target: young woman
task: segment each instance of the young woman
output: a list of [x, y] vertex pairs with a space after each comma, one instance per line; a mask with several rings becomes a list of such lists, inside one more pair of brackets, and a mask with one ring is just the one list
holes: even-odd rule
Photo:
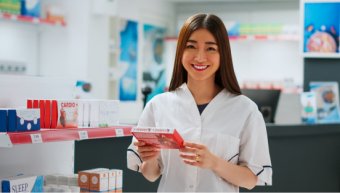
[[186, 191], [193, 192], [239, 191], [239, 187], [251, 189], [256, 185], [271, 185], [272, 170], [265, 124], [262, 116], [254, 102], [242, 95], [234, 72], [230, 47], [227, 31], [223, 23], [217, 16], [210, 14], [196, 14], [187, 19], [182, 28], [179, 35], [177, 49], [172, 78], [168, 92], [155, 96], [146, 106], [140, 118], [138, 126], [176, 128], [185, 140], [183, 149], [177, 150], [161, 150], [134, 139], [128, 150], [128, 168], [141, 172], [148, 180], [153, 181], [162, 176], [159, 186], [158, 191], [182, 192]]

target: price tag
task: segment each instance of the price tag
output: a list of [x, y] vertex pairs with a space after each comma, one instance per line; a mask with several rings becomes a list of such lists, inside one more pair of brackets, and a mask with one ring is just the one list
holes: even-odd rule
[[116, 130], [115, 128], [116, 134], [117, 137], [121, 137], [125, 135], [124, 134], [123, 129], [119, 128], [117, 128]]
[[81, 140], [88, 139], [88, 132], [86, 131], [79, 131], [79, 139]]
[[32, 142], [33, 143], [42, 143], [43, 141], [42, 142], [42, 137], [40, 133], [36, 133], [38, 134], [30, 134]]

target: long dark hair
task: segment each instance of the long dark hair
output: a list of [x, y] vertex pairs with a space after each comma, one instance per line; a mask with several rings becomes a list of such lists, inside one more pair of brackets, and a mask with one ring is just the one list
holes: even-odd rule
[[184, 68], [181, 61], [186, 44], [191, 34], [195, 31], [203, 28], [208, 30], [215, 38], [219, 49], [220, 57], [220, 66], [216, 73], [215, 79], [215, 83], [221, 87], [232, 93], [237, 95], [242, 94], [234, 71], [229, 40], [226, 28], [220, 18], [215, 15], [211, 14], [197, 14], [188, 18], [182, 27], [178, 38], [176, 54], [174, 64], [173, 72], [169, 88], [169, 91], [173, 91], [183, 84], [185, 82], [187, 82], [187, 72]]

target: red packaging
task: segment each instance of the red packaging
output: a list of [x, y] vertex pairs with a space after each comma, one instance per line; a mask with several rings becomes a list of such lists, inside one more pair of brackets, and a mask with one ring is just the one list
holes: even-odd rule
[[57, 102], [56, 100], [52, 100], [52, 105], [51, 120], [51, 128], [55, 128], [57, 127], [58, 117], [58, 107]]
[[45, 117], [44, 124], [45, 128], [51, 128], [51, 101], [49, 100], [45, 100], [45, 114], [44, 119]]
[[33, 108], [39, 108], [39, 100], [33, 100]]
[[153, 146], [164, 149], [178, 149], [183, 147], [183, 143], [184, 141], [183, 139], [177, 131], [176, 129], [163, 128], [147, 127], [135, 127], [130, 131], [133, 135], [138, 141], [142, 141]]
[[40, 120], [40, 128], [45, 128], [44, 120], [45, 114], [45, 100], [39, 100], [40, 115], [41, 119]]
[[28, 109], [33, 108], [33, 101], [31, 99], [27, 99], [27, 107]]

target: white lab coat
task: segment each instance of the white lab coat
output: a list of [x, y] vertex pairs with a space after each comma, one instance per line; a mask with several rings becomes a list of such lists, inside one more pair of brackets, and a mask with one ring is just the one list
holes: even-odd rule
[[[141, 116], [138, 124], [139, 126], [158, 127], [176, 128], [186, 141], [201, 143], [207, 146], [211, 152], [224, 159], [234, 164], [243, 165], [247, 166], [254, 174], [258, 175], [258, 185], [271, 185], [272, 177], [272, 170], [269, 152], [267, 134], [264, 120], [255, 103], [243, 95], [236, 96], [228, 92], [224, 89], [212, 100], [200, 115], [196, 104], [193, 97], [186, 84], [184, 84], [175, 91], [164, 93], [156, 96], [147, 104]], [[159, 192], [171, 191], [172, 192], [197, 192], [201, 191], [206, 192], [238, 192], [239, 188], [221, 178], [210, 170], [191, 166], [184, 163], [180, 157], [178, 150], [161, 150], [161, 155], [159, 160], [162, 177], [158, 189]], [[135, 147], [132, 143], [128, 148], [127, 159], [128, 168], [138, 171], [141, 161]]]

